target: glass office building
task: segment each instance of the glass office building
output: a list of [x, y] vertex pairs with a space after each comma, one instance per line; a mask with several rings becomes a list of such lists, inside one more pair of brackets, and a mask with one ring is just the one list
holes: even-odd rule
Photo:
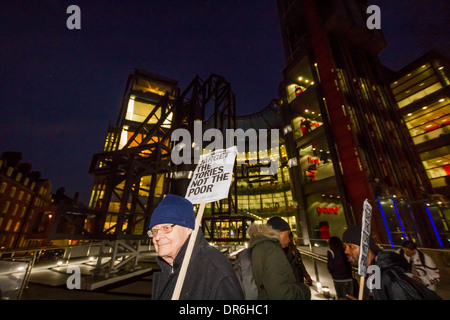
[[372, 206], [372, 232], [377, 242], [398, 245], [407, 239], [413, 239], [423, 246], [437, 247], [448, 246], [448, 233], [436, 209], [439, 205], [433, 196], [435, 192], [405, 123], [401, 115], [384, 69], [378, 58], [378, 53], [387, 45], [380, 30], [369, 30], [366, 25], [367, 1], [350, 1], [278, 0], [278, 6], [286, 63], [283, 73], [284, 81], [280, 86], [281, 110], [290, 174], [293, 180], [293, 197], [298, 206], [298, 221], [307, 227], [299, 228], [305, 241], [316, 238], [325, 239], [331, 235], [341, 236], [348, 224], [362, 224], [363, 205], [366, 199]]
[[420, 154], [420, 158], [436, 194], [431, 201], [422, 201], [422, 205], [426, 207], [428, 213], [433, 220], [435, 234], [439, 235], [440, 245], [444, 246], [449, 239], [450, 219], [450, 206], [448, 202], [450, 198], [450, 75], [450, 60], [445, 56], [434, 50], [425, 54], [401, 69], [392, 73], [391, 87], [410, 135]]
[[[139, 71], [130, 77], [117, 125], [109, 130], [104, 153], [94, 157], [90, 172], [97, 177], [90, 206], [102, 212], [102, 232], [138, 237], [143, 234], [153, 209], [167, 192], [184, 196], [195, 166], [191, 164], [170, 165], [170, 152], [174, 144], [170, 137], [174, 129], [184, 128], [194, 136], [196, 128], [200, 122], [203, 132], [213, 127], [224, 134], [227, 129], [240, 129], [244, 132], [277, 129], [279, 141], [275, 144], [267, 143], [265, 148], [251, 148], [246, 141], [244, 150], [239, 150], [229, 198], [207, 205], [205, 210], [204, 231], [212, 240], [245, 241], [245, 226], [256, 219], [265, 220], [275, 215], [284, 216], [303, 243], [325, 240], [332, 235], [340, 236], [349, 224], [361, 224], [364, 200], [369, 201], [373, 209], [372, 230], [377, 242], [399, 245], [407, 238], [417, 240], [421, 246], [437, 247], [448, 245], [448, 236], [432, 185], [397, 105], [384, 69], [376, 56], [387, 45], [379, 30], [368, 30], [366, 26], [365, 1], [299, 1], [279, 0], [278, 5], [286, 65], [279, 88], [279, 97], [258, 113], [241, 117], [236, 116], [233, 94], [229, 83], [220, 76], [212, 75], [204, 81], [197, 77], [183, 92], [177, 86], [177, 81]], [[189, 141], [193, 154], [206, 147], [195, 140]], [[276, 158], [278, 162], [276, 173], [267, 169], [268, 163]], [[245, 135], [236, 139], [247, 139]]]
[[393, 79], [391, 83], [392, 90], [410, 134], [420, 153], [421, 159], [435, 191], [450, 198], [450, 79], [450, 60], [436, 51], [431, 51], [424, 55], [393, 74]]

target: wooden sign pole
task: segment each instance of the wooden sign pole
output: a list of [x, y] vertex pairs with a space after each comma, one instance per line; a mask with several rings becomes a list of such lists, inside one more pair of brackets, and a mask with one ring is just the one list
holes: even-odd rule
[[175, 288], [172, 296], [172, 300], [178, 300], [180, 296], [181, 291], [184, 281], [189, 264], [192, 253], [197, 236], [200, 226], [206, 202], [202, 201], [199, 208], [196, 218], [195, 223], [195, 228], [191, 235], [185, 255], [182, 264]]
[[362, 300], [363, 296], [364, 287], [365, 283], [364, 284], [365, 276], [360, 276], [359, 291], [359, 293], [358, 300]]
[[193, 177], [187, 189], [185, 198], [193, 204], [200, 204], [200, 206], [195, 221], [195, 228], [191, 234], [174, 291], [172, 296], [172, 300], [179, 300], [184, 281], [190, 261], [192, 253], [200, 226], [206, 203], [214, 202], [226, 198], [228, 195], [231, 182], [233, 169], [236, 156], [238, 151], [237, 146], [233, 146], [225, 150], [216, 150], [208, 154], [200, 156], [199, 163], [194, 171]]

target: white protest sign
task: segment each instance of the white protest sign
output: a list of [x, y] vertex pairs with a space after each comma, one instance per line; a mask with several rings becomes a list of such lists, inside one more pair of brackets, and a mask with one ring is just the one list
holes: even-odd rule
[[371, 225], [372, 207], [369, 203], [367, 199], [366, 199], [363, 206], [362, 227], [361, 235], [360, 252], [358, 267], [358, 274], [361, 276], [365, 276], [367, 271], [367, 264], [369, 245], [371, 230]]
[[226, 149], [216, 150], [208, 154], [200, 156], [200, 160], [194, 172], [193, 177], [187, 190], [185, 198], [195, 204], [200, 204], [200, 206], [195, 221], [195, 228], [190, 237], [186, 251], [172, 297], [172, 300], [178, 300], [180, 296], [198, 232], [206, 203], [217, 201], [228, 197], [229, 188], [231, 184], [233, 167], [237, 153], [237, 146]]
[[217, 201], [228, 197], [228, 194], [232, 179], [232, 174], [235, 160], [237, 153], [237, 147], [235, 146], [225, 149], [216, 150], [208, 154], [202, 155], [195, 170], [186, 193], [185, 198], [192, 202], [194, 204], [200, 204], [202, 201], [207, 203]]

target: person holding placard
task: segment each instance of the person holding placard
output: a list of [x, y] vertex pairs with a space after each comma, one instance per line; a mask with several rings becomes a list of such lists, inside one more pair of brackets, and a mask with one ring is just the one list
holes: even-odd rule
[[[414, 280], [406, 275], [403, 266], [401, 257], [397, 253], [384, 251], [377, 246], [372, 236], [369, 236], [368, 241], [367, 270], [367, 274], [363, 281], [365, 283], [360, 283], [364, 288], [362, 299], [365, 300], [442, 300], [435, 292], [430, 290], [424, 285]], [[361, 239], [362, 229], [360, 226], [352, 225], [347, 228], [343, 235], [342, 240], [345, 246], [345, 252], [350, 262], [354, 267], [358, 267], [361, 245]], [[351, 300], [358, 300], [354, 297], [347, 294], [347, 298]]]
[[[157, 272], [153, 274], [152, 300], [168, 300], [172, 298], [189, 240], [195, 228], [195, 219], [192, 203], [187, 199], [174, 195], [168, 194], [161, 202], [152, 214], [148, 233], [152, 240], [158, 255], [156, 261], [161, 268], [161, 272]], [[206, 241], [202, 232], [199, 229], [179, 298], [181, 300], [243, 300], [244, 296], [230, 261], [218, 250]]]

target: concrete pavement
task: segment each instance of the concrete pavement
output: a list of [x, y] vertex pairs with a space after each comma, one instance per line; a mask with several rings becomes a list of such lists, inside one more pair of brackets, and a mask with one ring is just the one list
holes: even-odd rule
[[[159, 269], [154, 260], [156, 256], [156, 252], [148, 252], [139, 259], [139, 266], [141, 270], [152, 270], [135, 276], [124, 279], [95, 290], [88, 290], [68, 289], [66, 283], [70, 274], [66, 273], [67, 269], [67, 265], [48, 265], [43, 267], [33, 268], [27, 288], [23, 291], [21, 299], [24, 300], [151, 300], [151, 289], [152, 273]], [[335, 291], [333, 282], [324, 262], [316, 262], [317, 274], [312, 258], [303, 255], [303, 261], [314, 282], [311, 292], [312, 300], [327, 300], [320, 289], [324, 287], [329, 287], [331, 297], [335, 297]], [[88, 279], [92, 279], [91, 272], [95, 267], [95, 262], [84, 259], [79, 259], [76, 261], [71, 261], [71, 264], [75, 264], [80, 267], [82, 278], [82, 282]], [[450, 287], [441, 284], [438, 288], [438, 294], [445, 300], [450, 300]]]

